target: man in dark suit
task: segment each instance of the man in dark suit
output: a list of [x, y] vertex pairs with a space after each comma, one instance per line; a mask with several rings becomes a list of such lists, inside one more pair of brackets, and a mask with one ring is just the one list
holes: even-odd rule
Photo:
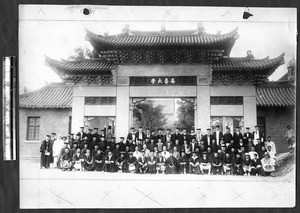
[[220, 144], [220, 142], [223, 138], [223, 134], [220, 130], [220, 126], [216, 126], [216, 129], [214, 133], [213, 132], [213, 137], [215, 140], [217, 145], [219, 146]]
[[211, 133], [211, 129], [209, 128], [207, 129], [207, 133], [208, 134], [204, 135], [203, 140], [205, 144], [206, 147], [211, 145], [211, 142], [213, 138], [213, 135]]
[[97, 137], [96, 138], [98, 142], [100, 140], [100, 136], [98, 132], [98, 128], [94, 128], [94, 129], [93, 137]]
[[171, 135], [171, 140], [173, 143], [174, 144], [176, 140], [179, 140], [179, 144], [182, 145], [183, 144], [183, 140], [182, 136], [179, 131], [179, 128], [176, 128], [175, 131], [176, 132]]
[[130, 128], [130, 133], [128, 133], [126, 140], [127, 141], [131, 140], [134, 145], [136, 142], [136, 137], [135, 128], [133, 127]]
[[246, 132], [244, 134], [244, 138], [243, 136], [244, 142], [244, 143], [246, 150], [248, 150], [249, 144], [249, 138], [253, 139], [252, 138], [252, 135], [250, 131], [250, 128], [248, 127], [246, 127]]
[[141, 127], [139, 127], [138, 132], [134, 135], [136, 135], [136, 139], [139, 140], [145, 141], [146, 137], [146, 135], [143, 131], [143, 128]]
[[230, 132], [230, 128], [228, 127], [226, 128], [226, 132], [223, 136], [224, 142], [226, 144], [230, 144], [230, 143], [233, 138], [232, 134]]
[[52, 144], [50, 139], [50, 135], [47, 135], [45, 140], [41, 142], [40, 150], [41, 154], [40, 165], [41, 168], [48, 168], [50, 167], [50, 163], [53, 162], [53, 153]]
[[87, 136], [87, 140], [91, 145], [93, 138], [92, 129], [89, 128], [88, 131]]
[[80, 132], [77, 133], [80, 135], [80, 140], [84, 140], [82, 139], [86, 138], [84, 137], [88, 135], [84, 132], [84, 127], [82, 127], [84, 126], [80, 127]]
[[236, 130], [233, 135], [234, 145], [237, 147], [239, 143], [240, 139], [243, 139], [243, 136], [240, 131], [240, 127], [236, 127]]
[[165, 137], [162, 131], [162, 128], [159, 128], [158, 131], [156, 138], [156, 140], [157, 142], [160, 138], [163, 144], [164, 142], [165, 144]]
[[198, 128], [196, 132], [195, 138], [196, 136], [196, 141], [199, 145], [201, 143], [199, 142], [203, 139], [203, 135], [201, 133], [201, 128]]
[[260, 131], [258, 126], [255, 126], [255, 130], [252, 134], [253, 144], [256, 145], [258, 144], [257, 139], [260, 139], [261, 142], [264, 142], [264, 137], [261, 131]]
[[187, 132], [187, 129], [185, 128], [183, 128], [182, 135], [183, 142], [185, 139], [189, 144], [190, 142], [190, 136]]

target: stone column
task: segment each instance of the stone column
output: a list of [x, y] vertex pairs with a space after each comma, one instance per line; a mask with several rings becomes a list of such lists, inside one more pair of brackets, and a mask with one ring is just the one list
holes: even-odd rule
[[83, 126], [84, 124], [84, 97], [82, 96], [73, 96], [72, 111], [72, 133], [76, 133], [79, 132], [79, 127]]
[[254, 96], [244, 96], [244, 126], [246, 127], [250, 127], [250, 130], [253, 131], [254, 129], [254, 127], [257, 123], [257, 118], [256, 97]]
[[121, 137], [126, 137], [128, 133], [129, 129], [129, 106], [130, 102], [129, 95], [129, 86], [122, 86], [118, 85], [117, 88], [116, 108], [116, 139], [119, 140], [118, 138]]
[[202, 133], [205, 132], [205, 129], [210, 127], [210, 86], [197, 86], [197, 122], [195, 122], [199, 125], [195, 128], [201, 128]]

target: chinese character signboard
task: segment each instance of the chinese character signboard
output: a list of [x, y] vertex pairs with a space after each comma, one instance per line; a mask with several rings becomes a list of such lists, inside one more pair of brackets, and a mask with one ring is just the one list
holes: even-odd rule
[[133, 86], [175, 86], [173, 85], [187, 86], [196, 85], [197, 80], [196, 76], [178, 76], [174, 77], [166, 76], [168, 77], [159, 76], [157, 77], [130, 77], [130, 85]]

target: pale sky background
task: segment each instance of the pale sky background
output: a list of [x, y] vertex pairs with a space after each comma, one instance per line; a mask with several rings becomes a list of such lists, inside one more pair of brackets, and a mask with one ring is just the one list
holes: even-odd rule
[[[20, 92], [23, 93], [23, 87], [27, 87], [31, 91], [39, 88], [43, 86], [48, 82], [59, 82], [60, 79], [57, 74], [44, 64], [45, 59], [44, 55], [57, 59], [67, 59], [68, 56], [73, 54], [73, 50], [78, 47], [86, 47], [92, 49], [91, 45], [85, 39], [85, 27], [94, 33], [101, 34], [107, 32], [111, 35], [120, 33], [125, 24], [129, 24], [131, 30], [152, 31], [159, 31], [164, 23], [167, 30], [176, 30], [197, 29], [197, 24], [202, 23], [207, 33], [215, 34], [220, 30], [222, 34], [227, 33], [238, 27], [239, 36], [230, 54], [231, 57], [245, 57], [247, 50], [251, 50], [255, 58], [259, 59], [267, 57], [272, 58], [279, 56], [281, 53], [285, 53], [285, 64], [280, 66], [268, 80], [276, 80], [287, 72], [286, 64], [293, 58], [296, 58], [296, 37], [297, 33], [296, 29], [296, 9], [290, 8], [249, 8], [249, 12], [255, 15], [247, 20], [242, 19], [243, 12], [247, 8], [237, 7], [166, 7], [144, 6], [146, 7], [130, 6], [118, 6], [72, 5], [61, 6], [51, 5], [20, 5], [19, 10], [19, 64]], [[87, 16], [82, 14], [83, 8], [91, 8], [91, 14]]]

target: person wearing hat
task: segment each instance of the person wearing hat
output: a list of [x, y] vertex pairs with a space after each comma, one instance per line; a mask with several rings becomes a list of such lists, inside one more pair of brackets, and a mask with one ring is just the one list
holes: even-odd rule
[[220, 127], [221, 126], [217, 125], [214, 132], [213, 133], [213, 139], [215, 139], [217, 145], [219, 146], [220, 144], [220, 142], [223, 138], [223, 134], [221, 130], [220, 132]]
[[273, 171], [274, 173], [275, 169], [275, 160], [272, 158], [270, 156], [268, 152], [266, 152], [264, 153], [264, 157], [261, 161], [262, 166], [263, 170], [265, 176], [270, 176]]
[[251, 170], [250, 171], [250, 175], [253, 175], [260, 176], [262, 172], [262, 165], [260, 159], [258, 159], [258, 154], [256, 153], [254, 153], [254, 159], [251, 160], [251, 164], [250, 166]]
[[180, 128], [176, 127], [175, 131], [171, 136], [171, 140], [174, 144], [176, 140], [178, 140], [180, 145], [184, 144], [183, 143], [183, 138], [180, 132], [179, 133], [179, 129]]
[[75, 137], [74, 141], [73, 142], [73, 143], [77, 143], [78, 147], [82, 148], [81, 145], [80, 134], [76, 134]]
[[156, 132], [155, 130], [151, 130], [150, 134], [151, 132], [150, 136], [150, 140], [153, 139], [154, 139], [155, 143], [157, 143], [157, 139]]
[[185, 152], [181, 152], [181, 155], [178, 160], [178, 173], [181, 174], [186, 174], [188, 172], [189, 164], [189, 158], [188, 160], [185, 154]]
[[136, 144], [136, 134], [135, 129], [136, 128], [132, 127], [131, 126], [130, 131], [127, 135], [126, 140], [127, 141], [131, 140], [133, 144]]
[[200, 172], [199, 163], [199, 159], [196, 153], [197, 152], [193, 152], [192, 155], [189, 160], [189, 173], [192, 174], [199, 174]]
[[256, 153], [257, 154], [256, 150], [254, 146], [253, 146], [249, 149], [251, 150], [247, 153], [251, 156], [250, 157], [251, 160], [254, 159], [254, 154]]
[[164, 142], [165, 144], [165, 135], [163, 133], [163, 129], [161, 128], [159, 128], [156, 135], [156, 140], [157, 142], [160, 138], [163, 144]]
[[271, 150], [273, 154], [274, 153], [275, 156], [276, 154], [276, 146], [274, 142], [272, 141], [271, 136], [268, 136], [266, 142], [264, 143], [266, 148], [269, 146], [271, 146]]
[[56, 139], [56, 134], [57, 133], [53, 132], [51, 134], [51, 138], [52, 144]]
[[154, 152], [152, 151], [151, 150], [148, 159], [147, 157], [148, 166], [148, 170], [150, 174], [154, 174], [156, 173], [156, 169], [157, 159], [154, 155]]
[[203, 152], [202, 154], [202, 158], [200, 158], [199, 163], [200, 170], [202, 174], [205, 174], [207, 170], [207, 174], [210, 175], [211, 173], [211, 161], [208, 157], [207, 152]]
[[134, 173], [138, 172], [137, 171], [137, 161], [136, 157], [133, 156], [133, 152], [131, 152], [127, 153], [129, 154], [129, 158], [127, 160], [127, 172]]
[[125, 152], [121, 151], [120, 154], [121, 155], [117, 158], [116, 163], [116, 167], [118, 172], [120, 172], [125, 173], [127, 170], [127, 160], [125, 154]]
[[74, 139], [73, 136], [75, 134], [71, 133], [67, 135], [67, 139], [69, 143], [71, 149], [73, 146]]
[[164, 175], [165, 171], [165, 161], [166, 159], [162, 156], [162, 152], [159, 151], [158, 154], [156, 166], [157, 175], [159, 173], [163, 173]]
[[144, 174], [148, 172], [148, 166], [147, 157], [145, 155], [145, 151], [143, 150], [141, 151], [141, 155], [138, 159], [138, 172], [142, 174]]
[[171, 141], [172, 134], [171, 136], [171, 131], [168, 127], [168, 129], [166, 129], [166, 134], [164, 136], [164, 140], [166, 144], [172, 144], [172, 139]]
[[195, 139], [196, 142], [196, 134], [194, 130], [195, 129], [191, 129], [189, 134], [190, 138], [190, 140]]
[[203, 136], [203, 140], [205, 144], [206, 147], [211, 145], [211, 142], [213, 138], [213, 135], [211, 133], [211, 129], [209, 128], [206, 129], [207, 133], [207, 134]]
[[107, 130], [107, 135], [106, 133], [105, 137], [108, 143], [109, 142], [113, 142], [115, 138], [115, 137], [112, 131], [111, 126], [109, 126]]
[[125, 151], [126, 148], [125, 139], [124, 137], [120, 137], [119, 140], [119, 142], [118, 143], [120, 147], [120, 151]]
[[258, 138], [261, 142], [264, 142], [264, 137], [261, 131], [260, 131], [258, 126], [255, 126], [255, 132], [254, 130], [252, 134], [253, 144], [256, 145], [258, 144], [258, 140], [257, 142]]
[[82, 125], [80, 128], [80, 131], [76, 134], [80, 135], [80, 140], [83, 140], [86, 135], [88, 135], [84, 132], [84, 128]]
[[220, 153], [216, 152], [214, 153], [214, 157], [213, 157], [211, 165], [212, 165], [212, 169], [211, 169], [212, 174], [222, 174], [222, 160], [219, 156], [219, 154]]
[[225, 157], [223, 160], [223, 174], [228, 175], [228, 174], [232, 174], [233, 172], [233, 160], [229, 152], [226, 152]]
[[244, 141], [245, 147], [247, 147], [247, 150], [249, 146], [248, 142], [249, 144], [249, 138], [252, 138], [252, 133], [251, 135], [250, 128], [248, 127], [246, 127], [246, 132], [245, 132], [243, 137]]
[[50, 166], [50, 164], [53, 160], [53, 152], [52, 148], [51, 139], [50, 135], [46, 135], [44, 142], [43, 140], [40, 147], [41, 156], [40, 163], [40, 168], [49, 168]]
[[203, 136], [201, 133], [201, 128], [197, 128], [196, 131], [196, 136], [195, 134], [196, 140], [196, 141], [199, 145], [201, 140], [202, 140]]
[[236, 127], [235, 130], [234, 135], [233, 133], [233, 138], [235, 146], [236, 149], [241, 138], [242, 140], [243, 138], [243, 136], [241, 132], [240, 133], [241, 129], [240, 127]]
[[73, 156], [76, 152], [78, 148], [79, 148], [77, 143], [75, 142], [74, 142], [72, 147], [70, 151], [72, 155]]
[[191, 140], [191, 136], [187, 133], [187, 129], [185, 128], [183, 128], [182, 132], [182, 136], [183, 142], [185, 140], [189, 143]]
[[251, 167], [251, 161], [250, 154], [248, 153], [246, 153], [243, 161], [243, 169], [245, 177], [247, 175], [249, 176], [250, 175]]

